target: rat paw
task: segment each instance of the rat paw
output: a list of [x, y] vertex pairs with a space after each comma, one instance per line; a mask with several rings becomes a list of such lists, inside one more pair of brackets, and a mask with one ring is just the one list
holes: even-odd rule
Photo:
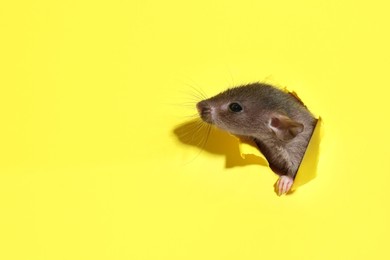
[[294, 180], [291, 177], [283, 175], [284, 176], [280, 176], [277, 182], [277, 191], [279, 196], [280, 196], [287, 193], [290, 189], [292, 186]]

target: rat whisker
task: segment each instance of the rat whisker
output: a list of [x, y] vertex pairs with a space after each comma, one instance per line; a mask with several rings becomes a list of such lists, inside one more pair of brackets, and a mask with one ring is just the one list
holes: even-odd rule
[[203, 98], [203, 97], [199, 91], [193, 86], [186, 83], [183, 84], [187, 87], [189, 88], [182, 89], [177, 91], [179, 92], [186, 95], [191, 94], [192, 96], [196, 95], [199, 98]]
[[[195, 142], [196, 140], [196, 145], [198, 146], [203, 150], [205, 145], [207, 141], [207, 137], [209, 130], [208, 128], [212, 127], [208, 124], [205, 124], [203, 121], [199, 120], [196, 125], [194, 130], [194, 134], [193, 136], [195, 140], [192, 140]], [[206, 132], [206, 136], [205, 134]]]
[[183, 103], [180, 103], [176, 104], [170, 104], [174, 106], [183, 108], [190, 109], [195, 110], [193, 109], [197, 106], [194, 104], [187, 103], [189, 104]]
[[187, 102], [180, 103], [182, 104], [189, 105], [193, 105], [194, 107], [195, 103], [196, 102], [191, 101], [187, 101]]
[[196, 113], [191, 115], [185, 116], [183, 117], [185, 118], [193, 118], [194, 119], [199, 117], [200, 116]]
[[229, 75], [230, 73], [231, 86], [235, 86], [236, 85], [234, 80], [232, 72], [229, 66], [228, 65]]
[[190, 91], [182, 91], [182, 93], [186, 94], [186, 95], [191, 97], [193, 99], [197, 101], [199, 101], [203, 99], [204, 99], [201, 93], [198, 92], [194, 87], [190, 86]]
[[[205, 123], [199, 119], [198, 121], [196, 133], [197, 134], [205, 130], [206, 130], [205, 132], [207, 133], [209, 127], [212, 127], [209, 124]], [[202, 137], [206, 136], [202, 133], [201, 136]]]
[[204, 123], [203, 122], [199, 120], [196, 120], [192, 122], [194, 123], [188, 126], [191, 128], [186, 129], [186, 131], [181, 132], [178, 134], [180, 138], [184, 139], [186, 142], [190, 143], [194, 143], [195, 136], [196, 137], [200, 137], [203, 135], [198, 135], [199, 132], [203, 126]]
[[194, 91], [193, 94], [200, 98], [199, 100], [207, 99], [207, 96], [204, 91], [200, 88], [199, 89], [189, 84], [185, 84], [189, 87]]
[[180, 136], [181, 138], [186, 137], [187, 141], [192, 144], [200, 148], [195, 156], [190, 160], [183, 164], [187, 165], [192, 162], [203, 152], [206, 145], [207, 144], [212, 126], [209, 124], [205, 123], [201, 120], [198, 118], [191, 127], [193, 129], [191, 129], [185, 133], [182, 133]]
[[203, 98], [206, 99], [208, 98], [208, 96], [204, 90], [200, 87], [199, 86], [199, 91], [198, 89], [199, 93], [201, 93]]
[[201, 137], [204, 135], [198, 135], [202, 130], [204, 128], [204, 124], [201, 122], [197, 122], [197, 123], [194, 127], [193, 135], [191, 141], [193, 142], [195, 138], [199, 136]]
[[197, 125], [194, 125], [193, 127], [192, 125], [192, 128], [187, 130], [187, 131], [180, 133], [179, 137], [183, 138], [184, 140], [184, 137], [187, 137], [189, 138], [186, 138], [186, 142], [190, 142], [193, 140], [195, 133], [199, 130], [197, 129], [202, 126]]
[[204, 135], [203, 141], [204, 139], [203, 145], [202, 143], [200, 147], [201, 149], [202, 152], [206, 146], [208, 142], [209, 138], [212, 128], [213, 127], [209, 124], [207, 124], [206, 127], [206, 135]]
[[182, 91], [181, 93], [187, 96], [182, 99], [187, 100], [187, 102], [191, 102], [196, 103], [202, 100], [203, 98], [197, 94], [190, 92], [191, 93]]

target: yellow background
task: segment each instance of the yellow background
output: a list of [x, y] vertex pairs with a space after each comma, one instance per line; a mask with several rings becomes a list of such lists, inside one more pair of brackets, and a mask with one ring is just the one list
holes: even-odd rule
[[[389, 137], [388, 118], [389, 107], [390, 23], [388, 1], [111, 1], [1, 1], [0, 9], [0, 259], [389, 259], [390, 205]], [[227, 167], [227, 156], [222, 152], [199, 151], [199, 147], [181, 142], [175, 132], [179, 124], [187, 122], [195, 111], [184, 106], [194, 92], [189, 85], [202, 89], [210, 96], [230, 86], [259, 80], [268, 80], [296, 91], [310, 109], [323, 117], [325, 134], [322, 144], [317, 178], [297, 190], [293, 195], [280, 197], [274, 193], [273, 185], [277, 178], [268, 168], [258, 165]]]

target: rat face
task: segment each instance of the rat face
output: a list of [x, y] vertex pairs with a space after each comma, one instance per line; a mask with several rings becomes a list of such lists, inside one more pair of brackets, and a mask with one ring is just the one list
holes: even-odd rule
[[298, 134], [303, 131], [303, 125], [290, 119], [286, 114], [286, 110], [282, 108], [286, 102], [293, 102], [289, 95], [271, 86], [262, 84], [252, 84], [229, 89], [211, 98], [202, 101], [197, 104], [199, 114], [203, 121], [214, 125], [221, 129], [236, 135], [249, 136], [264, 139], [273, 138], [277, 138], [281, 140], [290, 140]]
[[269, 111], [267, 111], [262, 107], [261, 102], [256, 102], [256, 98], [246, 96], [245, 93], [239, 93], [232, 88], [209, 99], [204, 100], [198, 103], [197, 107], [199, 114], [203, 121], [214, 125], [221, 129], [237, 135], [254, 136], [260, 133], [264, 135], [273, 133], [267, 125], [269, 120]]

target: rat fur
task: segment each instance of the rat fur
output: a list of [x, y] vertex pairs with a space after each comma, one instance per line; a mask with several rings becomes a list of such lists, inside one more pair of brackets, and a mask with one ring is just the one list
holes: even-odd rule
[[205, 122], [214, 125], [219, 128], [237, 136], [252, 139], [269, 162], [270, 166], [281, 177], [278, 181], [278, 194], [287, 193], [290, 189], [311, 137], [317, 120], [314, 117], [301, 101], [294, 96], [268, 84], [258, 83], [253, 83], [228, 89], [225, 91], [211, 98], [200, 101], [196, 106], [201, 119]]

